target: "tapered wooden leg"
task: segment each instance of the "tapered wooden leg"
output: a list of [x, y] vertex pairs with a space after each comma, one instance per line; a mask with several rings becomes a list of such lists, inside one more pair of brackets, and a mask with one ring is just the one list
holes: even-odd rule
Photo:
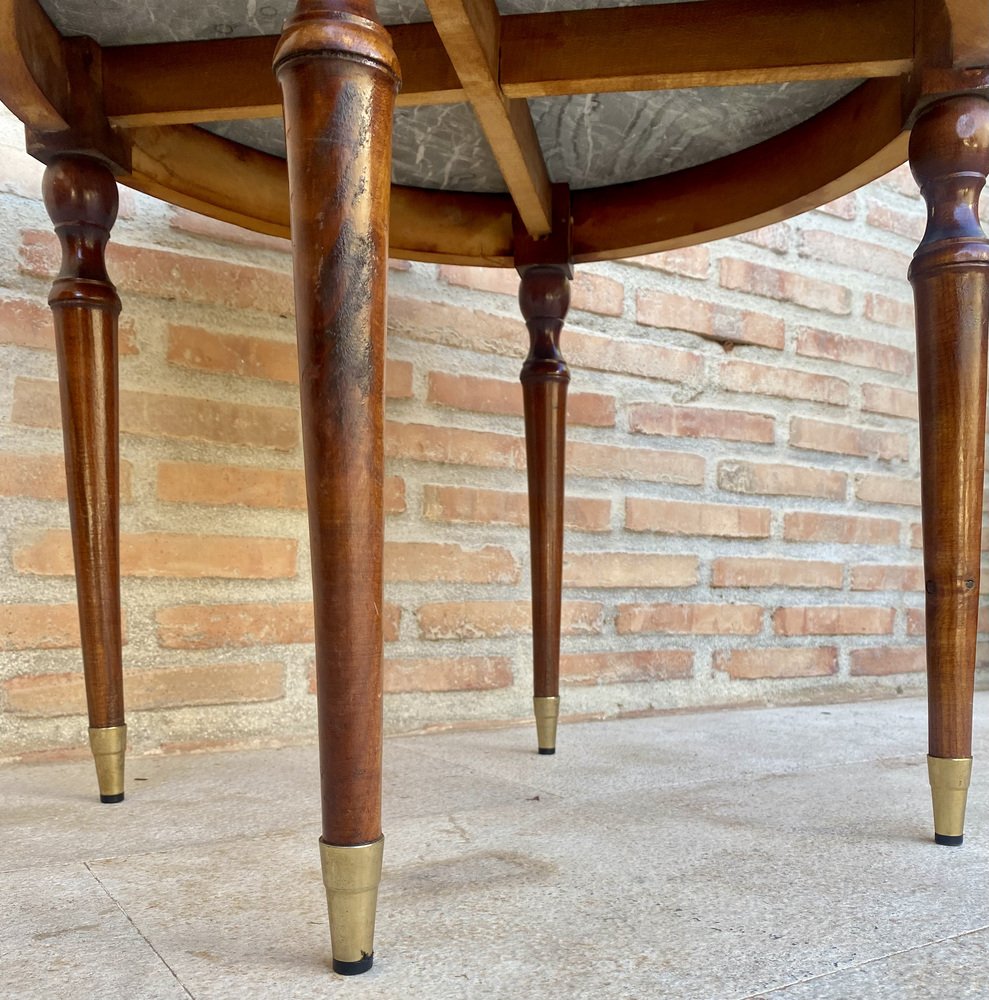
[[389, 35], [377, 22], [373, 0], [300, 0], [277, 46], [273, 64], [283, 91], [290, 190], [303, 433], [312, 557], [322, 800], [321, 859], [329, 913], [334, 971], [355, 975], [371, 968], [376, 898], [381, 864], [381, 770], [383, 479], [383, 377], [392, 111], [399, 78]]
[[939, 100], [922, 114], [911, 133], [910, 163], [928, 206], [928, 228], [909, 269], [916, 305], [925, 578], [927, 597], [927, 651], [929, 694], [929, 770], [934, 808], [935, 840], [944, 845], [961, 845], [971, 761], [973, 693], [979, 596], [986, 392], [986, 339], [989, 316], [989, 244], [979, 222], [978, 201], [989, 167], [989, 101], [972, 95]]
[[540, 240], [531, 240], [516, 220], [515, 259], [520, 276], [519, 303], [529, 332], [530, 348], [521, 371], [524, 407], [527, 460], [532, 592], [534, 709], [539, 754], [555, 754], [559, 704], [559, 676], [563, 545], [564, 474], [566, 431], [566, 397], [571, 374], [560, 352], [560, 336], [570, 302], [571, 258], [571, 228], [569, 192], [565, 184], [554, 187], [554, 232]]
[[117, 186], [107, 166], [85, 156], [68, 156], [54, 160], [46, 169], [43, 182], [44, 201], [62, 247], [62, 266], [48, 299], [54, 315], [70, 517], [81, 628], [81, 640], [92, 747], [102, 802], [120, 802], [124, 796], [124, 758], [126, 739], [123, 708], [119, 568], [119, 504], [117, 330], [120, 301], [105, 269], [105, 249], [117, 210]]

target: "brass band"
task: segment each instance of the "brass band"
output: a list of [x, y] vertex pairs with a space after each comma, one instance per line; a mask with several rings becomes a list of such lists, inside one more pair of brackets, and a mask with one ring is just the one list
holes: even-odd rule
[[127, 725], [98, 728], [89, 727], [89, 738], [96, 768], [101, 802], [117, 802], [122, 800], [124, 793], [124, 775]]
[[371, 967], [373, 956], [373, 945], [377, 896], [381, 876], [384, 836], [371, 843], [354, 846], [335, 846], [319, 841], [323, 884], [326, 892], [334, 970], [343, 974], [352, 974], [365, 971]]
[[941, 758], [928, 756], [928, 770], [932, 796], [936, 837], [953, 840], [963, 837], [966, 806], [972, 767], [972, 758]]
[[533, 697], [533, 703], [537, 734], [537, 744], [541, 753], [555, 751], [559, 711], [560, 697]]

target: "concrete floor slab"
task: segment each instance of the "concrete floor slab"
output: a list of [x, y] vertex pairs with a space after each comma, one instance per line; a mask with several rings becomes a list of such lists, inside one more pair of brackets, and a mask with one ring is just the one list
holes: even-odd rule
[[[168, 828], [188, 816], [171, 797], [182, 793], [198, 805], [195, 831], [188, 839], [167, 830], [141, 846], [132, 829], [110, 854], [111, 831], [91, 832], [115, 807], [99, 808], [75, 846], [88, 869], [193, 998], [352, 996], [370, 1000], [573, 997], [577, 1000], [736, 1000], [765, 996], [786, 998], [989, 996], [989, 965], [980, 959], [989, 922], [989, 771], [974, 771], [966, 843], [960, 850], [934, 846], [922, 743], [923, 703], [904, 702], [708, 713], [568, 726], [556, 758], [535, 756], [518, 729], [449, 733], [387, 741], [385, 874], [380, 896], [375, 969], [354, 981], [332, 976], [316, 845], [318, 835], [311, 751], [261, 751], [154, 760], [154, 784], [131, 797], [130, 810]], [[90, 782], [89, 766], [11, 768], [0, 773], [0, 795], [14, 789], [22, 805], [0, 819], [0, 842], [19, 879], [61, 870], [42, 846], [53, 798], [62, 801], [63, 820], [89, 805], [68, 795], [69, 781]], [[277, 770], [284, 796], [309, 799], [274, 818], [263, 816], [264, 787]], [[958, 954], [958, 989], [931, 994], [943, 956]], [[43, 978], [50, 994], [61, 992], [59, 968], [49, 965]], [[872, 989], [886, 975], [900, 986], [886, 995]], [[63, 945], [70, 966], [79, 945], [70, 936]], [[39, 796], [50, 773], [59, 792]], [[989, 708], [989, 695], [978, 695], [977, 713]]]

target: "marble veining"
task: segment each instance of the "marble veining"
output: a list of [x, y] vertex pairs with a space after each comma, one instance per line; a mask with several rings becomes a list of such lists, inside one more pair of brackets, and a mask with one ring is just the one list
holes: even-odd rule
[[[295, 7], [295, 0], [38, 0], [63, 35], [90, 35], [103, 46], [279, 34], [284, 21]], [[498, 7], [502, 14], [530, 13], [547, 11], [646, 5], [650, 0], [500, 0]], [[431, 20], [425, 0], [377, 0], [378, 15], [383, 24], [413, 23]], [[656, 3], [701, 2], [706, 0], [651, 0]]]
[[[856, 87], [857, 81], [801, 82], [767, 85], [543, 98], [530, 101], [534, 123], [552, 181], [569, 183], [576, 190], [643, 179], [695, 166], [761, 142], [811, 117]], [[505, 188], [497, 164], [468, 104], [396, 109], [392, 174], [394, 183], [453, 191], [504, 192]], [[224, 137], [279, 156], [285, 155], [282, 121], [277, 119], [214, 123], [205, 127]]]

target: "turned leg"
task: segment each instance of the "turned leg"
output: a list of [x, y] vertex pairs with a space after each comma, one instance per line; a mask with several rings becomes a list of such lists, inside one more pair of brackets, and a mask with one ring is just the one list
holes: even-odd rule
[[302, 421], [312, 557], [322, 804], [321, 860], [328, 907], [334, 970], [347, 975], [368, 971], [372, 965], [374, 920], [382, 853], [381, 817], [383, 466], [383, 378], [392, 113], [399, 76], [388, 33], [376, 22], [374, 0], [300, 0], [277, 47], [273, 63], [283, 92], [290, 188]]
[[520, 275], [519, 304], [529, 332], [530, 348], [520, 375], [523, 391], [527, 462], [530, 533], [533, 640], [533, 683], [538, 752], [545, 755], [555, 754], [559, 703], [559, 675], [563, 542], [564, 473], [566, 430], [566, 398], [570, 375], [559, 348], [559, 339], [569, 305], [572, 272], [569, 192], [565, 184], [554, 186], [554, 232], [540, 240], [530, 239], [517, 220], [515, 230], [515, 262]]
[[96, 766], [101, 802], [120, 802], [124, 797], [124, 761], [126, 734], [123, 711], [119, 566], [119, 519], [117, 329], [120, 301], [105, 269], [105, 248], [117, 211], [117, 187], [110, 170], [97, 160], [82, 156], [64, 156], [46, 167], [43, 184], [44, 201], [62, 247], [62, 265], [49, 298], [55, 327], [70, 518], [81, 628], [81, 641], [90, 728], [89, 733]]
[[979, 594], [986, 393], [986, 336], [989, 313], [989, 244], [979, 222], [978, 201], [989, 166], [989, 101], [972, 95], [942, 99], [923, 112], [910, 135], [910, 163], [928, 206], [928, 228], [909, 268], [916, 304], [918, 382], [919, 386], [929, 708], [929, 772], [934, 809], [935, 841], [940, 844], [961, 845], [971, 762], [972, 716]]

